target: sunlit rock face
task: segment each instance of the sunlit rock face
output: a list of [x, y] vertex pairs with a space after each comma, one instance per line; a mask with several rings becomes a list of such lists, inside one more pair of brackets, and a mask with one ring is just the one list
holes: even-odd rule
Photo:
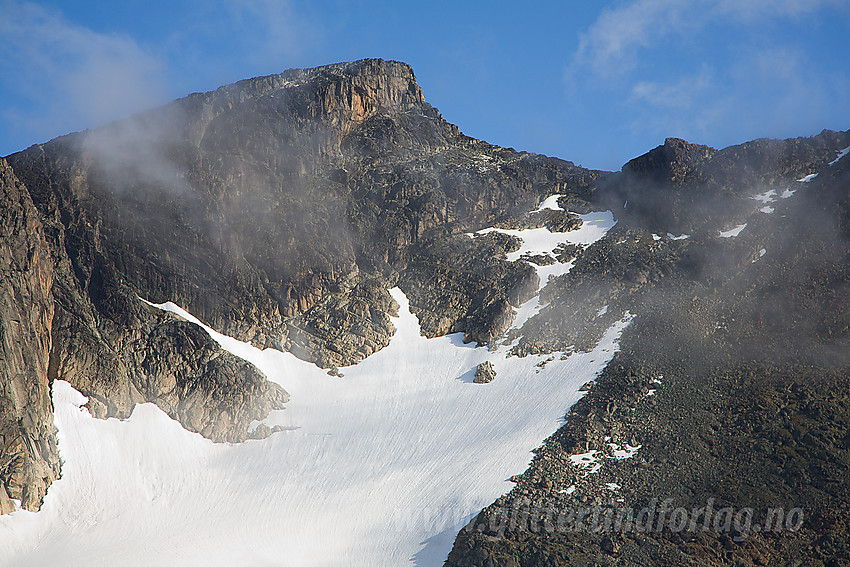
[[59, 459], [53, 427], [53, 413], [49, 387], [54, 306], [52, 293], [53, 281], [53, 262], [44, 235], [43, 225], [27, 191], [4, 160], [0, 159], [0, 305], [0, 466], [0, 513], [8, 513], [16, 509], [11, 499], [18, 500], [25, 509], [38, 510], [47, 487], [59, 476]]
[[[42, 311], [28, 363], [39, 378], [38, 396], [44, 408], [33, 419], [33, 432], [24, 437], [53, 442], [47, 387], [48, 379], [65, 379], [89, 398], [88, 407], [96, 417], [127, 417], [135, 404], [151, 400], [189, 429], [217, 441], [239, 441], [265, 432], [248, 427], [285, 403], [286, 391], [220, 349], [205, 335], [142, 302], [176, 302], [214, 328], [260, 346], [282, 349], [328, 369], [355, 363], [386, 347], [395, 329], [390, 319], [398, 308], [387, 290], [397, 284], [408, 291], [428, 337], [463, 330], [471, 341], [489, 342], [509, 324], [513, 309], [534, 290], [534, 270], [525, 263], [506, 262], [502, 245], [468, 239], [462, 232], [525, 213], [550, 193], [565, 193], [586, 204], [591, 183], [601, 175], [563, 161], [496, 147], [463, 135], [426, 102], [409, 65], [391, 61], [365, 60], [252, 79], [186, 98], [93, 131], [72, 134], [9, 156], [8, 177], [27, 204], [32, 226], [11, 230], [38, 248], [31, 278], [38, 283], [26, 304]], [[54, 449], [49, 473], [37, 474], [39, 487], [26, 505], [34, 506], [57, 471]], [[9, 330], [20, 316], [9, 313]], [[20, 500], [22, 488], [8, 489]], [[9, 407], [27, 407], [22, 398]], [[9, 486], [33, 484], [16, 479]]]

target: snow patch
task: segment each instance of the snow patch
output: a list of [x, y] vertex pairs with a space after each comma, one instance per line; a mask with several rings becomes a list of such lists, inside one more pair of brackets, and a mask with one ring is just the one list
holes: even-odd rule
[[[553, 358], [542, 369], [535, 366], [543, 357], [506, 357], [507, 350], [489, 351], [464, 345], [461, 334], [425, 339], [403, 293], [396, 289], [390, 291], [400, 305], [395, 334], [388, 346], [336, 378], [290, 354], [270, 349], [260, 350], [204, 327], [223, 348], [250, 361], [292, 395], [286, 410], [274, 412], [265, 423], [287, 428], [265, 439], [236, 444], [217, 444], [186, 430], [151, 403], [137, 405], [128, 420], [95, 420], [83, 406], [87, 398], [59, 379], [53, 383], [53, 400], [63, 474], [49, 489], [40, 513], [23, 511], [0, 518], [0, 565], [69, 565], [103, 566], [192, 565], [218, 566], [287, 564], [301, 566], [364, 565], [408, 565], [442, 565], [464, 521], [513, 487], [506, 479], [526, 469], [534, 448], [559, 427], [565, 409], [581, 397], [580, 386], [596, 377], [618, 349], [617, 341], [629, 318], [610, 326], [594, 351]], [[485, 388], [471, 382], [476, 365], [486, 360], [498, 363], [499, 376]], [[195, 317], [170, 302], [160, 306], [200, 325]]]
[[619, 460], [632, 458], [638, 452], [642, 445], [633, 446], [628, 444], [619, 445], [614, 443], [609, 443], [609, 446], [612, 450], [612, 458]]
[[753, 199], [762, 203], [764, 206], [759, 209], [762, 213], [768, 214], [772, 214], [774, 211], [774, 207], [768, 205], [769, 203], [773, 203], [780, 197], [775, 189], [771, 189], [756, 196], [750, 197]]
[[565, 263], [556, 262], [552, 264], [540, 266], [534, 265], [540, 281], [540, 288], [544, 287], [550, 278], [567, 274], [575, 264], [575, 260], [571, 260]]
[[719, 236], [723, 238], [732, 238], [738, 236], [743, 229], [748, 225], [745, 223], [737, 226], [729, 230], [719, 232]]
[[850, 153], [850, 146], [847, 146], [849, 147], [845, 148], [839, 152], [836, 158], [827, 165], [831, 166], [836, 163], [841, 159]]
[[507, 255], [508, 261], [516, 261], [524, 254], [542, 254], [551, 252], [561, 244], [574, 244], [586, 247], [602, 238], [616, 223], [610, 210], [602, 212], [594, 212], [583, 215], [578, 215], [583, 224], [577, 229], [567, 232], [552, 232], [546, 227], [522, 230], [490, 228], [479, 230], [477, 234], [485, 234], [495, 231], [514, 236], [522, 240], [520, 249]]
[[777, 192], [773, 189], [758, 195], [753, 196], [751, 198], [764, 204], [770, 203], [776, 200]]
[[583, 470], [587, 474], [594, 474], [600, 470], [602, 466], [596, 454], [601, 452], [597, 450], [590, 450], [588, 452], [569, 456], [569, 460], [577, 467]]
[[559, 194], [548, 196], [543, 202], [542, 202], [536, 210], [541, 211], [549, 209], [550, 210], [563, 211], [564, 209], [558, 205], [557, 200], [563, 195]]
[[539, 295], [536, 295], [524, 303], [519, 307], [515, 309], [515, 317], [510, 329], [519, 329], [532, 317], [536, 315], [545, 305], [541, 304], [539, 300]]
[[[585, 248], [603, 237], [616, 223], [610, 211], [578, 215], [583, 223], [577, 230], [564, 233], [554, 233], [545, 228], [519, 230], [488, 228], [466, 234], [472, 238], [476, 234], [483, 235], [494, 231], [515, 236], [523, 240], [520, 249], [506, 255], [508, 261], [518, 261], [522, 255], [552, 254], [557, 247], [563, 244], [574, 244]], [[564, 263], [558, 262], [548, 265], [534, 265], [540, 281], [538, 291], [547, 284], [550, 278], [567, 274], [575, 264], [575, 259]], [[514, 310], [515, 316], [510, 329], [520, 328], [544, 307], [536, 295]], [[538, 209], [564, 210], [557, 207], [557, 198], [562, 195], [553, 195], [544, 200]]]
[[[552, 232], [546, 227], [531, 229], [518, 230], [510, 229], [500, 229], [492, 227], [479, 230], [476, 234], [486, 234], [494, 231], [514, 236], [522, 240], [519, 250], [507, 254], [507, 261], [517, 261], [524, 255], [551, 254], [559, 245], [572, 244], [585, 248], [603, 237], [616, 223], [612, 211], [604, 211], [578, 215], [583, 224], [577, 229], [567, 232]], [[567, 274], [575, 262], [571, 261], [566, 263], [557, 263], [546, 266], [535, 266], [542, 285], [544, 287], [550, 277]]]

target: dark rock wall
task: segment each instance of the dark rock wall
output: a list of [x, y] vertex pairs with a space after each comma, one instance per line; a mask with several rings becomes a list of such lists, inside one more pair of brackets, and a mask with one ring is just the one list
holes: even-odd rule
[[[850, 141], [847, 133], [826, 132], [808, 139], [755, 142], [717, 152], [692, 148], [700, 158], [684, 167], [707, 184], [676, 182], [678, 167], [654, 158], [677, 153], [657, 150], [630, 163], [643, 163], [644, 196], [659, 204], [670, 191], [720, 191], [733, 186], [746, 206], [713, 210], [713, 222], [691, 215], [690, 239], [653, 238], [654, 222], [672, 222], [667, 214], [647, 218], [637, 204], [607, 236], [580, 254], [571, 273], [550, 283], [540, 299], [551, 303], [524, 326], [515, 354], [551, 351], [575, 343], [577, 349], [590, 348], [602, 330], [627, 309], [636, 316], [621, 338], [620, 349], [585, 397], [570, 409], [565, 425], [539, 448], [527, 472], [514, 478], [515, 488], [483, 511], [458, 537], [447, 565], [539, 566], [544, 565], [841, 565], [849, 555], [850, 448], [846, 430], [850, 417], [847, 377], [850, 366], [850, 276], [847, 204], [850, 187], [850, 159], [827, 166]], [[671, 508], [699, 509], [712, 500], [715, 508], [753, 509], [753, 525], [765, 522], [768, 509], [803, 509], [800, 530], [762, 533], [708, 530], [592, 531], [588, 522], [583, 530], [547, 530], [541, 518], [506, 526], [502, 513], [595, 510], [635, 510], [668, 498]], [[568, 458], [593, 449], [610, 456], [609, 444], [642, 446], [633, 459], [604, 459], [600, 472], [584, 475]], [[797, 190], [792, 198], [773, 201], [771, 214], [753, 211], [765, 204], [750, 198], [771, 188]], [[746, 221], [747, 227], [734, 239], [717, 238], [718, 226]], [[820, 174], [808, 184], [793, 181], [813, 171]], [[629, 191], [635, 180], [617, 177]], [[599, 318], [596, 311], [607, 304], [609, 312]]]
[[782, 191], [794, 180], [819, 170], [834, 158], [836, 147], [845, 148], [850, 142], [846, 133], [825, 130], [816, 136], [782, 140], [760, 139], [720, 150], [675, 139], [667, 139], [664, 144], [628, 162], [619, 173], [602, 180], [594, 192], [599, 205], [610, 208], [625, 220], [632, 219], [640, 226], [655, 232], [690, 233], [701, 230], [730, 228], [722, 225], [737, 213], [751, 212], [757, 209], [757, 202], [750, 199], [752, 195], [774, 189]]

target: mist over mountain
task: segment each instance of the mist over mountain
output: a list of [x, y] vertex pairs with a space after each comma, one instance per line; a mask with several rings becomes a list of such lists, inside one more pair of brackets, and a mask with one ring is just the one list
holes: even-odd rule
[[[361, 60], [245, 80], [92, 130], [64, 136], [0, 159], [0, 252], [3, 256], [0, 311], [0, 505], [3, 539], [15, 552], [0, 565], [32, 564], [42, 534], [15, 533], [20, 518], [42, 518], [63, 478], [63, 431], [54, 427], [54, 402], [66, 383], [88, 399], [84, 407], [94, 418], [130, 420], [137, 404], [152, 403], [184, 428], [214, 442], [246, 447], [283, 446], [298, 427], [275, 422], [281, 411], [299, 417], [299, 392], [322, 379], [369, 381], [369, 360], [403, 360], [405, 343], [393, 343], [415, 314], [420, 335], [475, 364], [446, 380], [479, 389], [506, 385], [538, 395], [504, 412], [540, 417], [548, 431], [513, 456], [536, 452], [529, 468], [504, 491], [480, 490], [491, 504], [437, 531], [442, 536], [410, 530], [416, 547], [393, 552], [424, 565], [688, 565], [841, 564], [849, 553], [850, 449], [847, 374], [850, 352], [850, 224], [850, 132], [830, 131], [788, 140], [761, 139], [721, 150], [672, 138], [613, 172], [588, 170], [560, 159], [498, 147], [465, 135], [427, 103], [410, 66], [395, 61]], [[774, 533], [737, 529], [628, 531], [539, 529], [500, 520], [504, 510], [643, 507], [669, 497], [669, 508], [733, 508], [803, 510], [800, 526]], [[366, 514], [375, 529], [353, 537], [360, 559], [394, 539], [392, 530], [379, 530], [395, 511], [391, 499]], [[266, 369], [212, 330], [290, 361]], [[566, 421], [546, 426], [537, 376], [541, 375]], [[476, 434], [485, 442], [514, 447], [494, 415]], [[404, 461], [407, 450], [374, 434], [388, 463]], [[420, 482], [462, 486], [470, 480], [447, 469], [448, 479], [431, 470]], [[478, 391], [452, 389], [440, 407], [469, 403]], [[158, 559], [132, 547], [127, 564], [150, 564]], [[378, 467], [364, 477], [381, 487], [392, 475]], [[410, 445], [422, 444], [423, 463], [428, 463], [427, 443], [405, 428]], [[154, 475], [146, 481], [166, 495], [171, 486]], [[304, 564], [327, 564], [319, 545]], [[99, 555], [91, 549], [73, 556], [79, 564]], [[486, 454], [462, 456], [491, 468]], [[343, 510], [328, 502], [323, 509], [332, 519]], [[575, 458], [583, 454], [600, 464], [591, 468]], [[434, 501], [432, 511], [451, 507], [451, 501]], [[135, 513], [111, 508], [108, 518]], [[451, 423], [440, 424], [451, 439]]]

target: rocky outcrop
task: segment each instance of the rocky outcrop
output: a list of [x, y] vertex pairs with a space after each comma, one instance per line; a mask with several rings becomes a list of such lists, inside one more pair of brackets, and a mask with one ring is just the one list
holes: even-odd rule
[[479, 364], [476, 369], [473, 382], [477, 384], [485, 384], [491, 382], [495, 378], [496, 374], [495, 370], [491, 362], [486, 361]]
[[622, 171], [656, 183], [669, 183], [675, 186], [681, 186], [702, 162], [716, 154], [717, 150], [708, 146], [688, 143], [684, 140], [676, 138], [667, 138], [664, 143], [651, 151], [628, 162], [623, 166]]
[[414, 257], [401, 275], [399, 284], [407, 293], [411, 301], [411, 308], [418, 317], [423, 334], [429, 337], [439, 336], [452, 332], [464, 332], [464, 341], [487, 344], [500, 335], [510, 326], [514, 316], [513, 309], [532, 297], [539, 286], [539, 278], [533, 267], [525, 262], [506, 262], [505, 252], [515, 250], [518, 245], [517, 239], [497, 232], [490, 232], [485, 235], [472, 237], [465, 235], [429, 240], [416, 247]]
[[757, 210], [760, 205], [751, 197], [773, 189], [781, 192], [797, 179], [818, 170], [834, 159], [836, 149], [850, 145], [848, 133], [825, 130], [816, 136], [783, 140], [760, 139], [720, 150], [675, 139], [667, 139], [664, 144], [627, 163], [621, 172], [600, 180], [593, 194], [598, 205], [616, 211], [621, 219], [660, 234], [670, 232], [677, 234], [725, 229], [723, 224], [736, 214], [742, 217]]
[[[247, 427], [252, 421], [265, 419], [272, 410], [282, 409], [290, 397], [279, 385], [267, 381], [264, 375], [250, 364], [223, 350], [197, 325], [183, 321], [169, 321], [164, 322], [154, 327], [145, 340], [144, 346], [133, 353], [138, 362], [138, 368], [133, 385], [147, 401], [153, 402], [188, 429], [199, 433], [215, 441], [237, 442], [255, 436]], [[108, 414], [107, 407], [95, 405], [93, 413], [100, 417]]]
[[389, 317], [397, 315], [398, 306], [387, 290], [396, 284], [384, 278], [368, 278], [357, 275], [359, 280], [350, 287], [329, 295], [317, 305], [289, 320], [282, 343], [284, 348], [303, 359], [310, 361], [324, 368], [348, 365], [358, 362], [388, 345], [395, 329]]

